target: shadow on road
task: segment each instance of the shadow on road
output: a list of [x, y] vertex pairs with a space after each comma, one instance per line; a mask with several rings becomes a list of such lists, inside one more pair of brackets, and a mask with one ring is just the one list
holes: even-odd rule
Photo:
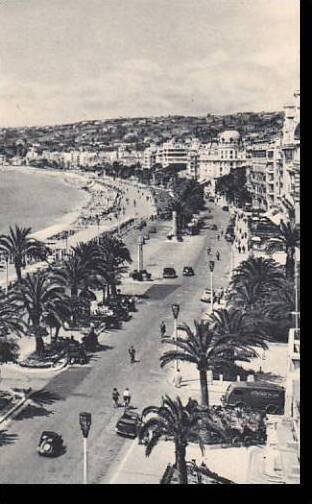
[[0, 447], [3, 446], [12, 444], [17, 440], [18, 436], [17, 434], [10, 434], [6, 431], [8, 430], [1, 430], [0, 433]]
[[24, 408], [15, 416], [15, 420], [19, 421], [22, 420], [36, 417], [49, 416], [53, 414], [53, 410], [47, 409], [46, 406], [50, 406], [58, 400], [64, 400], [64, 398], [59, 395], [44, 389], [32, 393], [30, 403]]

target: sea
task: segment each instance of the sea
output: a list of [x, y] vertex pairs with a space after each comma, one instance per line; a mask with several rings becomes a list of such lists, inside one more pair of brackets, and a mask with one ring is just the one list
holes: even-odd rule
[[38, 231], [59, 223], [65, 215], [77, 210], [77, 208], [83, 206], [88, 200], [88, 194], [84, 191], [65, 182], [63, 176], [57, 177], [40, 170], [25, 172], [25, 169], [18, 169], [20, 168], [5, 170], [5, 167], [0, 170], [0, 234], [5, 233], [9, 230], [9, 226], [19, 225], [25, 227], [31, 227], [32, 232]]

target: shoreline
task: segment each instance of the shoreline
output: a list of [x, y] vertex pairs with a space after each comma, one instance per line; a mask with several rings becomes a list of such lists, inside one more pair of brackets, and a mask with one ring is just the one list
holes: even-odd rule
[[[52, 239], [59, 241], [57, 236], [65, 232], [73, 231], [76, 227], [80, 228], [79, 223], [84, 216], [91, 219], [91, 210], [96, 202], [96, 197], [101, 193], [106, 196], [108, 190], [103, 184], [97, 184], [93, 177], [88, 174], [75, 171], [56, 170], [49, 168], [46, 169], [26, 166], [14, 166], [8, 165], [4, 167], [0, 167], [0, 172], [20, 172], [24, 174], [33, 174], [37, 175], [44, 174], [59, 179], [65, 184], [84, 192], [86, 197], [83, 201], [73, 207], [71, 211], [65, 212], [62, 216], [52, 220], [51, 224], [32, 233], [31, 237], [41, 241]], [[104, 210], [99, 208], [98, 213]]]

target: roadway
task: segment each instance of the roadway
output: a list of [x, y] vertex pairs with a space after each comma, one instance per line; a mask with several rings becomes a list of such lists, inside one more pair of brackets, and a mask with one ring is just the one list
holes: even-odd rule
[[[6, 426], [8, 434], [13, 434], [17, 437], [13, 443], [1, 447], [0, 468], [0, 483], [65, 484], [74, 484], [82, 482], [82, 438], [78, 417], [80, 411], [90, 411], [92, 415], [92, 424], [88, 442], [89, 454], [89, 483], [102, 483], [111, 468], [122, 456], [131, 441], [117, 436], [114, 430], [115, 424], [122, 411], [112, 408], [111, 392], [114, 386], [122, 393], [127, 385], [132, 395], [132, 404], [140, 410], [145, 406], [159, 403], [162, 394], [168, 393], [175, 397], [177, 391], [167, 379], [168, 373], [159, 367], [159, 358], [163, 350], [160, 343], [159, 326], [161, 320], [165, 320], [168, 330], [172, 330], [171, 304], [178, 302], [180, 306], [180, 322], [192, 323], [194, 318], [199, 317], [203, 309], [200, 297], [204, 287], [209, 287], [208, 260], [206, 250], [209, 245], [214, 252], [218, 249], [221, 254], [221, 260], [216, 262], [214, 275], [216, 287], [227, 285], [229, 265], [229, 244], [222, 239], [216, 242], [216, 232], [204, 229], [199, 236], [187, 237], [183, 243], [172, 243], [164, 239], [169, 228], [168, 222], [158, 225], [159, 232], [152, 237], [144, 248], [145, 268], [152, 273], [154, 281], [147, 284], [149, 298], [139, 305], [131, 320], [121, 329], [104, 334], [103, 341], [107, 350], [95, 354], [89, 364], [82, 367], [74, 366], [53, 377], [40, 393], [41, 405], [31, 404]], [[66, 445], [66, 453], [54, 459], [42, 458], [35, 451], [42, 430], [52, 430], [62, 434]], [[213, 207], [214, 219], [206, 222], [213, 222], [224, 227], [229, 216], [218, 207]], [[179, 276], [174, 280], [161, 280], [162, 267], [174, 265]], [[182, 277], [181, 272], [184, 265], [192, 265], [196, 273], [194, 277]], [[130, 344], [136, 348], [138, 362], [130, 365], [128, 351]], [[136, 260], [136, 245], [133, 236], [128, 238], [133, 257]]]

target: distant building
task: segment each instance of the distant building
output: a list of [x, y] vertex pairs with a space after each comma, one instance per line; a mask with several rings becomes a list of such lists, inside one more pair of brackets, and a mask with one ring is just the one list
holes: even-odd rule
[[201, 146], [199, 150], [198, 163], [198, 174], [200, 181], [210, 183], [212, 191], [214, 192], [216, 179], [228, 174], [240, 167], [246, 166], [246, 150], [238, 131], [232, 130], [226, 130], [218, 135], [217, 139], [208, 144]]
[[300, 223], [300, 212], [299, 208], [300, 192], [300, 92], [296, 91], [294, 94], [294, 103], [285, 107], [285, 116], [282, 137], [282, 145], [281, 145], [283, 160], [283, 188], [280, 200], [281, 209], [287, 214], [287, 209], [289, 204], [295, 208], [296, 214], [296, 222]]

